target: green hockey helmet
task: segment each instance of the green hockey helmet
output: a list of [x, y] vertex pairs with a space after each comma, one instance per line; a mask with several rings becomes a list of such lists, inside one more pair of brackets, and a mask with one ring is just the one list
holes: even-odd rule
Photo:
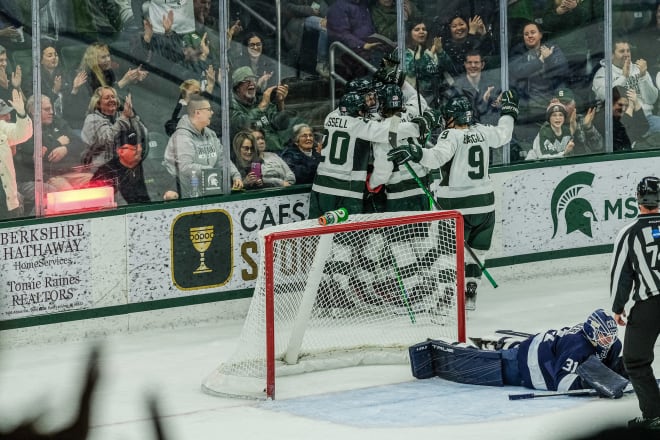
[[384, 84], [378, 91], [379, 108], [381, 112], [396, 112], [402, 110], [403, 106], [403, 94], [400, 87], [395, 84]]
[[373, 92], [373, 87], [372, 83], [370, 79], [362, 78], [358, 78], [349, 81], [346, 85], [345, 90], [346, 93], [356, 93], [360, 95], [363, 95], [368, 93]]
[[367, 113], [369, 109], [368, 108], [363, 97], [356, 92], [350, 92], [344, 94], [340, 100], [338, 106], [339, 111], [343, 116], [347, 116], [358, 117], [363, 115]]
[[446, 124], [448, 124], [451, 120], [454, 124], [467, 125], [473, 125], [474, 123], [473, 110], [470, 101], [464, 96], [459, 96], [450, 99], [443, 108], [442, 114]]

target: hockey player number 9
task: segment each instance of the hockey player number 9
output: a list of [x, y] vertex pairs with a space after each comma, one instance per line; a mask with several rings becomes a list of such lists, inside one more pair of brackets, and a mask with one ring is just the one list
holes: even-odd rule
[[484, 171], [483, 148], [479, 145], [473, 145], [469, 147], [468, 154], [468, 163], [471, 168], [468, 172], [469, 177], [474, 180], [478, 180], [483, 179], [485, 173]]

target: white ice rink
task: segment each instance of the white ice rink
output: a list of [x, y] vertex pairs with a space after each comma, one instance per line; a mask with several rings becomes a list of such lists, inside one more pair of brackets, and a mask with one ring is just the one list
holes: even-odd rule
[[[170, 440], [243, 439], [306, 439], [379, 440], [411, 438], [513, 440], [569, 439], [617, 424], [639, 415], [636, 398], [631, 394], [617, 401], [595, 398], [559, 397], [509, 402], [507, 394], [526, 391], [515, 387], [496, 388], [460, 385], [436, 379], [419, 381], [411, 377], [409, 366], [362, 367], [303, 375], [278, 381], [277, 401], [265, 402], [219, 398], [201, 393], [200, 381], [233, 352], [241, 322], [227, 322], [218, 324], [116, 335], [104, 338], [101, 381], [94, 400], [90, 440], [142, 440], [154, 438], [144, 402], [146, 392], [156, 393]], [[490, 335], [496, 329], [507, 328], [532, 332], [582, 322], [595, 307], [610, 310], [607, 273], [605, 269], [542, 279], [503, 280], [498, 290], [482, 283], [476, 310], [468, 317], [468, 336]], [[44, 413], [40, 426], [47, 428], [63, 425], [75, 409], [90, 340], [45, 345], [28, 345], [0, 350], [0, 430], [5, 430], [26, 416]], [[655, 362], [656, 375], [660, 376], [660, 362]], [[534, 264], [556, 265], [553, 261]]]

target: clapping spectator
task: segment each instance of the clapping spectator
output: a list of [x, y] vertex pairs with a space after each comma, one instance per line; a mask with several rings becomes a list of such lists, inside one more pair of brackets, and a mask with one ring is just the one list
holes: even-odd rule
[[428, 32], [425, 21], [413, 20], [408, 23], [409, 27], [406, 44], [405, 61], [406, 81], [416, 88], [430, 106], [436, 108], [442, 108], [442, 95], [448, 86], [453, 71], [452, 62], [448, 55], [444, 50], [442, 38], [436, 35], [431, 42], [428, 38]]
[[[633, 89], [636, 92], [637, 98], [647, 116], [652, 114], [654, 104], [658, 98], [658, 90], [649, 74], [646, 60], [642, 59], [638, 59], [633, 62], [629, 42], [624, 38], [614, 39], [612, 50], [612, 63], [611, 68], [612, 82], [612, 86], [622, 86], [629, 89]], [[605, 75], [607, 74], [606, 61], [602, 59], [601, 67], [594, 76], [592, 88], [597, 99], [605, 100]]]
[[[627, 89], [620, 86], [614, 86], [612, 92], [612, 99], [613, 105], [612, 112], [613, 152], [630, 150], [638, 143], [642, 141], [644, 136], [649, 130], [649, 124], [643, 112], [641, 104], [637, 98], [636, 92], [632, 89]], [[594, 123], [599, 132], [604, 133], [604, 116], [601, 115], [595, 119]]]
[[241, 53], [236, 56], [232, 61], [232, 66], [235, 72], [244, 67], [248, 67], [257, 76], [256, 84], [258, 92], [261, 93], [267, 88], [275, 84], [273, 76], [277, 69], [276, 63], [264, 54], [264, 40], [259, 34], [252, 32], [245, 35], [241, 48]]
[[282, 150], [282, 142], [280, 138], [280, 133], [284, 133], [288, 128], [291, 115], [285, 108], [285, 100], [288, 94], [288, 85], [272, 86], [266, 89], [261, 97], [257, 98], [257, 77], [249, 67], [242, 67], [233, 72], [232, 79], [233, 95], [230, 109], [231, 125], [231, 133], [237, 133], [254, 125], [263, 128], [266, 135], [267, 147], [273, 151], [278, 152]]
[[115, 195], [119, 205], [138, 203], [147, 203], [153, 201], [178, 199], [178, 193], [176, 187], [176, 181], [173, 177], [169, 179], [159, 175], [157, 177], [147, 174], [148, 169], [143, 168], [143, 162], [148, 153], [139, 141], [137, 133], [133, 131], [120, 133], [116, 141], [116, 153], [115, 157], [98, 168], [91, 179], [92, 182], [104, 182], [112, 186], [115, 191]]
[[487, 31], [486, 25], [480, 16], [475, 16], [468, 19], [460, 16], [455, 16], [449, 23], [449, 37], [444, 40], [444, 48], [451, 59], [453, 63], [453, 74], [457, 75], [464, 72], [464, 63], [468, 52], [473, 51], [478, 51], [483, 55], [488, 55], [492, 54], [494, 46], [492, 38], [492, 34]]
[[315, 142], [314, 135], [311, 127], [306, 124], [298, 124], [293, 127], [293, 137], [286, 145], [285, 149], [281, 154], [282, 158], [294, 173], [297, 184], [309, 184], [313, 182], [319, 164], [322, 159], [319, 149], [320, 145]]
[[[33, 134], [32, 122], [26, 112], [22, 94], [15, 88], [12, 92], [12, 100], [8, 103], [0, 99], [0, 218], [12, 218], [20, 216], [23, 210], [19, 203], [14, 156], [16, 152], [16, 145], [27, 141]], [[10, 123], [11, 117], [10, 113], [15, 110], [16, 114], [16, 123]]]
[[146, 136], [147, 130], [133, 110], [132, 96], [128, 94], [120, 110], [120, 100], [115, 89], [106, 85], [96, 89], [89, 102], [87, 115], [82, 128], [81, 137], [86, 146], [82, 159], [83, 164], [89, 164], [93, 171], [104, 163], [115, 157], [115, 142], [122, 132], [132, 131], [138, 133], [138, 142], [143, 143]]
[[82, 114], [80, 108], [84, 109], [92, 94], [100, 87], [113, 87], [117, 90], [126, 89], [129, 85], [143, 81], [149, 73], [140, 66], [128, 70], [119, 80], [115, 72], [115, 67], [108, 46], [101, 43], [92, 43], [86, 50], [73, 80], [71, 94], [65, 101], [65, 115], [71, 124], [76, 128], [80, 122]]
[[564, 86], [565, 80], [569, 76], [568, 65], [561, 49], [555, 45], [547, 45], [542, 42], [544, 36], [539, 24], [530, 21], [523, 28], [523, 41], [511, 49], [509, 71], [511, 88], [516, 91], [520, 99], [520, 114], [514, 132], [514, 138], [524, 150], [528, 149], [532, 140], [538, 132], [540, 124], [544, 121], [547, 106], [557, 88]]
[[0, 46], [0, 99], [7, 101], [12, 99], [12, 89], [16, 89], [21, 90], [22, 78], [22, 70], [20, 65], [16, 66], [14, 71], [8, 71], [8, 54], [6, 49], [2, 46]]
[[63, 111], [63, 95], [70, 92], [70, 88], [67, 83], [66, 75], [60, 63], [59, 53], [54, 45], [44, 41], [41, 48], [41, 57], [40, 62], [41, 68], [42, 94], [48, 96], [53, 107], [53, 110], [56, 115], [61, 116]]
[[177, 179], [179, 194], [183, 197], [191, 197], [192, 193], [191, 179], [193, 171], [199, 176], [204, 169], [221, 169], [229, 171], [233, 189], [242, 189], [243, 183], [239, 172], [231, 161], [227, 167], [224, 162], [223, 146], [214, 131], [208, 128], [211, 122], [213, 112], [209, 101], [201, 96], [193, 95], [189, 100], [187, 107], [187, 114], [181, 118], [174, 133], [171, 137], [166, 148], [163, 163], [169, 173]]
[[555, 93], [554, 100], [558, 100], [566, 109], [573, 139], [575, 145], [572, 152], [573, 155], [578, 155], [596, 153], [604, 151], [604, 144], [602, 135], [593, 124], [596, 113], [596, 107], [588, 108], [584, 115], [578, 115], [575, 98], [571, 89], [565, 88], [561, 88]]
[[257, 153], [261, 162], [261, 170], [264, 186], [269, 187], [284, 187], [292, 185], [296, 183], [296, 179], [294, 174], [284, 160], [275, 153], [266, 151], [266, 144], [264, 131], [259, 128], [252, 128], [251, 133], [255, 141]]
[[[85, 186], [89, 181], [92, 175], [88, 170], [80, 169], [82, 151], [84, 147], [80, 138], [74, 134], [69, 126], [63, 118], [55, 115], [51, 99], [44, 94], [41, 99], [41, 114], [42, 148], [41, 152], [42, 174], [45, 189], [44, 192], [64, 191]], [[28, 141], [17, 146], [16, 160], [17, 178], [20, 191], [23, 197], [24, 209], [25, 213], [32, 213], [35, 202], [35, 176], [34, 143], [33, 138]], [[27, 102], [27, 113], [34, 119], [35, 97], [31, 96]]]

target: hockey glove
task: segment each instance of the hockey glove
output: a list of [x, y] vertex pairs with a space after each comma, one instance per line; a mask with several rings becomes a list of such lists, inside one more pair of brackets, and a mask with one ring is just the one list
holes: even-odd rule
[[410, 143], [407, 145], [402, 145], [393, 149], [389, 151], [387, 159], [397, 164], [403, 164], [409, 161], [420, 162], [423, 156], [423, 151], [422, 147], [414, 143]]
[[518, 106], [518, 97], [516, 93], [511, 90], [507, 90], [502, 93], [501, 102], [501, 116], [507, 115], [511, 116], [516, 122], [518, 115], [519, 111]]
[[428, 136], [432, 128], [429, 127], [429, 123], [427, 119], [423, 116], [419, 116], [412, 118], [411, 122], [418, 125], [419, 133], [419, 137], [417, 138], [420, 144], [425, 144], [427, 136]]
[[400, 87], [402, 86], [405, 80], [405, 76], [402, 70], [395, 66], [391, 67], [381, 67], [374, 72], [373, 77], [374, 82], [380, 82], [384, 84], [394, 84]]

